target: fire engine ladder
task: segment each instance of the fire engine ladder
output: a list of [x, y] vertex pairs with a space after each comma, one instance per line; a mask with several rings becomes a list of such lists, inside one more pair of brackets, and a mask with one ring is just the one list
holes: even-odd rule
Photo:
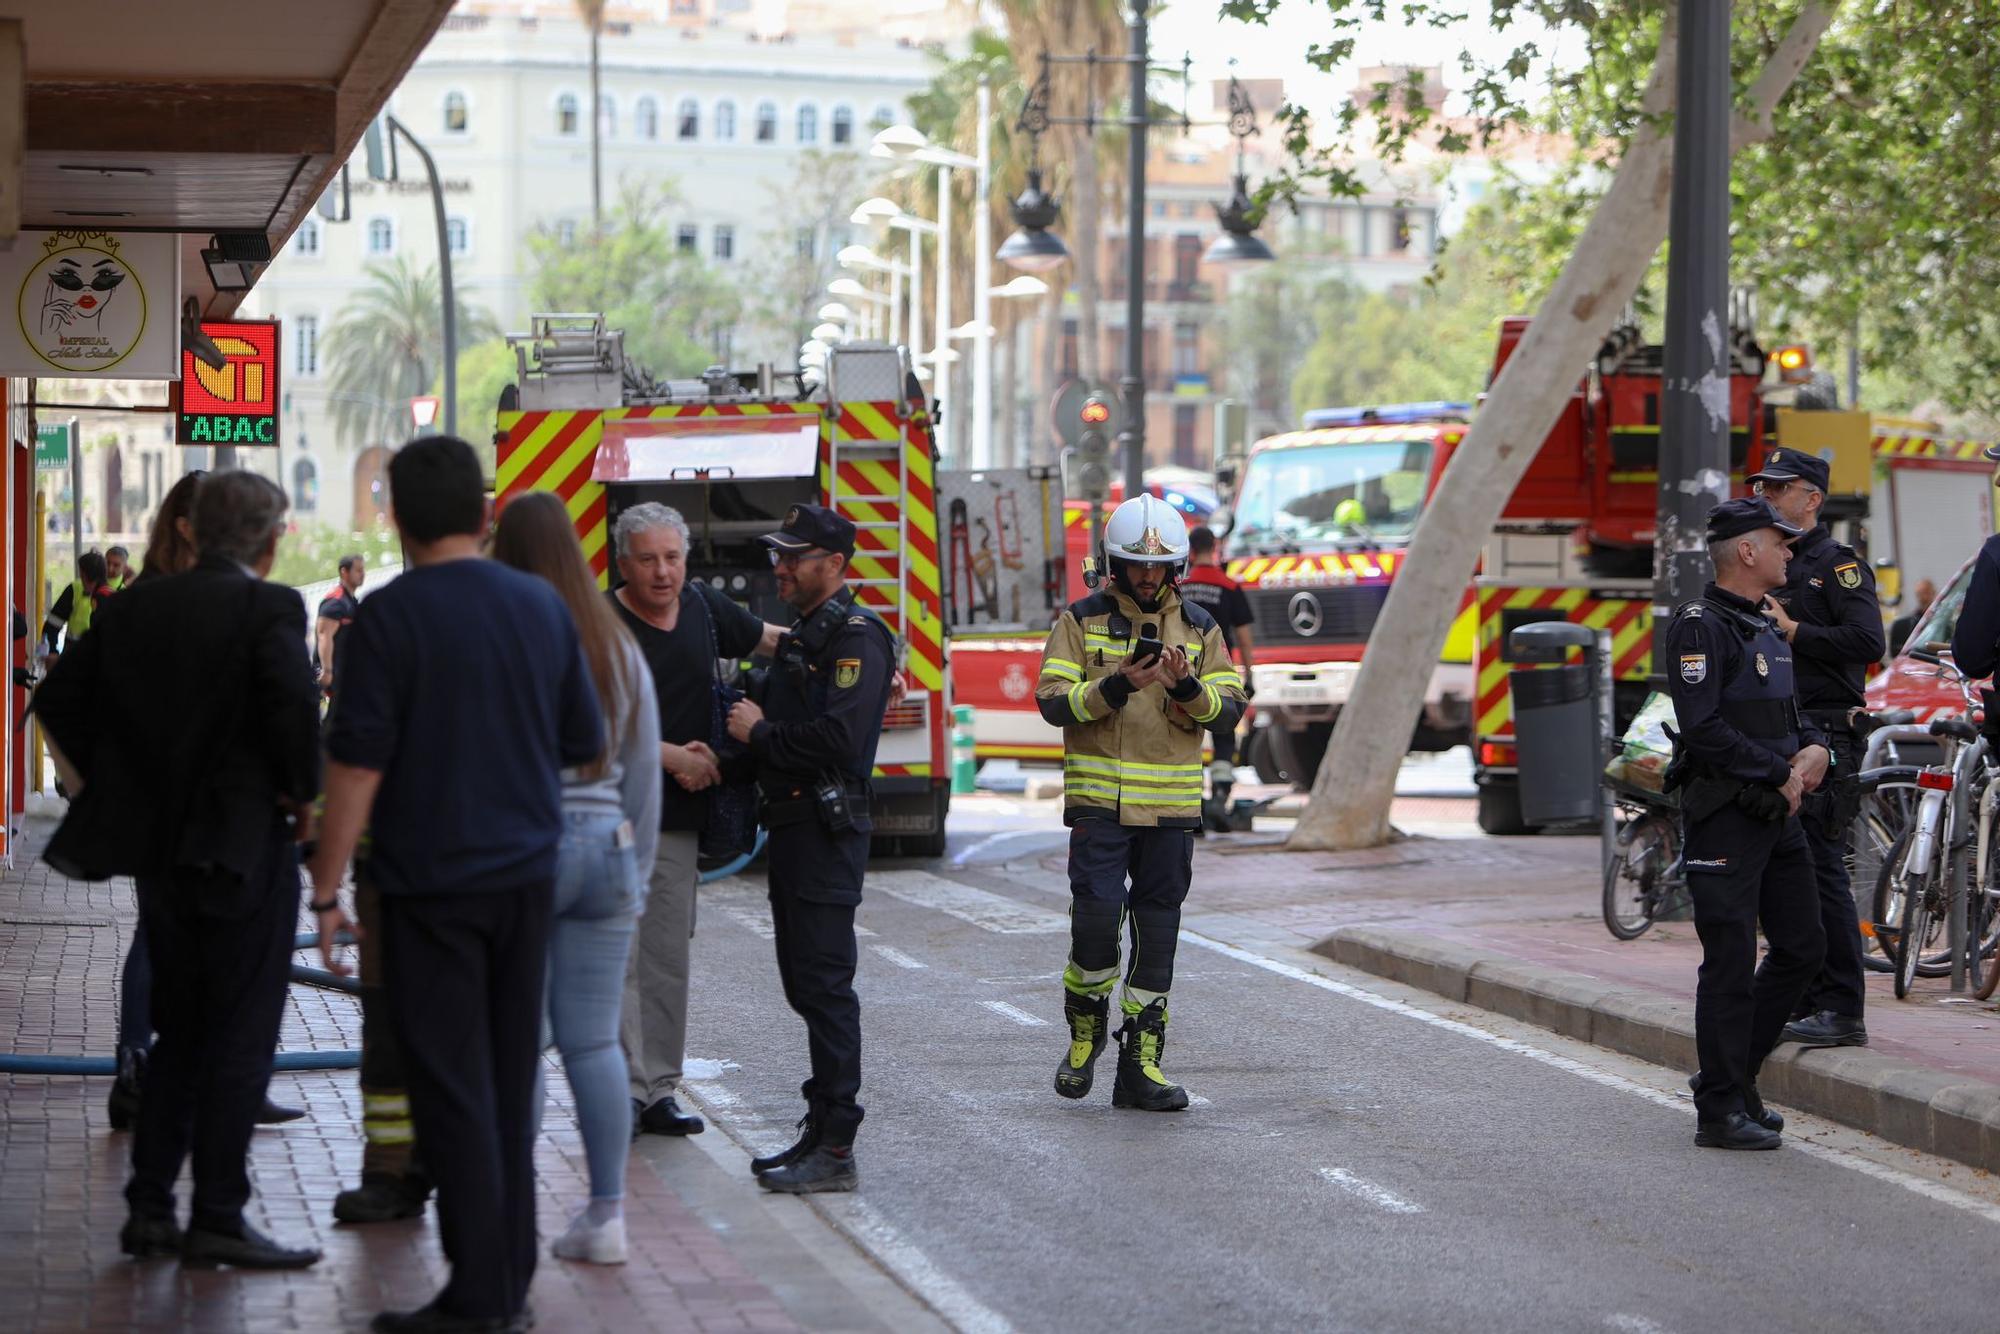
[[[893, 403], [900, 398], [901, 357], [893, 349], [836, 351], [829, 369], [830, 423], [828, 506], [856, 525], [857, 555], [888, 574], [853, 573], [847, 582], [857, 589], [857, 601], [881, 615], [899, 636], [905, 637], [906, 583], [908, 576], [908, 477], [905, 465], [903, 413], [896, 412], [896, 434], [890, 439], [848, 439], [841, 423], [843, 401]], [[870, 463], [878, 465], [872, 469], [853, 466]]]

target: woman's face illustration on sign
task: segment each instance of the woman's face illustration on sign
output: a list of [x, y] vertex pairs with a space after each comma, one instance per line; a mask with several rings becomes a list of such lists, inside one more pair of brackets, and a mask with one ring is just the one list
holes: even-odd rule
[[17, 299], [17, 315], [22, 335], [40, 358], [61, 371], [101, 371], [117, 364], [136, 347], [146, 322], [146, 299], [142, 284], [119, 254], [118, 240], [106, 234], [60, 232], [44, 240], [45, 257], [28, 272]]

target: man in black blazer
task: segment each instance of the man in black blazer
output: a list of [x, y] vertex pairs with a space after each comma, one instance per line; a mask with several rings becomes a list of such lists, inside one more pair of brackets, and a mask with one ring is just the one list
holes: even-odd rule
[[[34, 706], [50, 738], [95, 795], [73, 808], [67, 824], [109, 810], [117, 817], [90, 821], [94, 865], [140, 874], [140, 921], [154, 965], [153, 1014], [158, 1034], [134, 1137], [123, 1250], [139, 1259], [178, 1254], [187, 1265], [298, 1268], [314, 1263], [318, 1250], [284, 1248], [247, 1225], [247, 1149], [270, 1075], [286, 995], [300, 885], [296, 844], [319, 786], [318, 695], [305, 647], [305, 608], [294, 589], [267, 582], [287, 505], [280, 488], [250, 472], [227, 472], [205, 480], [192, 518], [200, 562], [188, 573], [135, 585], [107, 607], [37, 692]], [[174, 1183], [192, 1153], [192, 1216], [185, 1234], [175, 1223]], [[60, 830], [50, 844], [52, 861], [67, 842]]]

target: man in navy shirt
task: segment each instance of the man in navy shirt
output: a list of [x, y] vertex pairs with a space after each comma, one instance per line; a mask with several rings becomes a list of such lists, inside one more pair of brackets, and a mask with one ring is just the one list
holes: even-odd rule
[[406, 1055], [413, 1120], [439, 1199], [440, 1230], [452, 1277], [433, 1302], [418, 1312], [381, 1314], [376, 1330], [512, 1329], [520, 1320], [536, 1259], [533, 1164], [540, 1015], [561, 816], [559, 771], [595, 760], [605, 745], [601, 714], [573, 621], [549, 584], [479, 557], [488, 510], [478, 458], [461, 439], [435, 436], [406, 445], [390, 463], [392, 511], [410, 559], [408, 572], [360, 605], [340, 653], [341, 699], [329, 730], [326, 813], [311, 870], [323, 954], [347, 919], [336, 894], [364, 824], [370, 831], [369, 873], [380, 886], [384, 972]]

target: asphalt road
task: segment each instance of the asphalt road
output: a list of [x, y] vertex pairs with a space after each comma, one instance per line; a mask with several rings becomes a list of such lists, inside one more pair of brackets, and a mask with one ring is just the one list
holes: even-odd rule
[[[1065, 1044], [1058, 977], [1067, 945], [1066, 886], [1037, 860], [1063, 841], [1041, 804], [988, 805], [938, 863], [877, 866], [860, 917], [867, 1120], [858, 1143], [862, 1191], [812, 1203], [951, 1323], [969, 1330], [1121, 1329], [1790, 1331], [2000, 1329], [2000, 1189], [1968, 1172], [1801, 1117], [1779, 1153], [1731, 1154], [1693, 1148], [1693, 1113], [1678, 1075], [1351, 973], [1313, 956], [1226, 940], [1220, 919], [1194, 919], [1181, 944], [1166, 1067], [1196, 1098], [1189, 1112], [1164, 1116], [1111, 1109], [1111, 1052], [1088, 1102], [1058, 1099], [1050, 1081]], [[738, 878], [703, 888], [696, 944], [690, 1090], [727, 1134], [759, 1152], [789, 1140], [805, 1068], [804, 1031], [778, 995], [762, 882]]]

